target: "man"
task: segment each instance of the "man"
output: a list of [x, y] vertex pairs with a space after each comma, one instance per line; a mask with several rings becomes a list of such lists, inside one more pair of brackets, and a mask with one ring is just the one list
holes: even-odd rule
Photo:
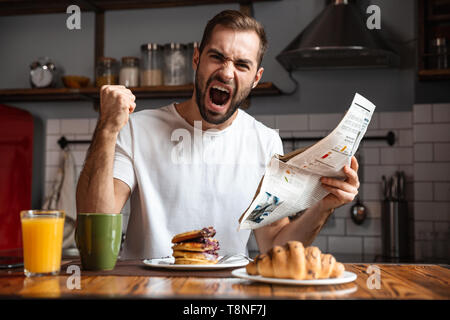
[[[238, 219], [249, 205], [270, 158], [276, 153], [283, 154], [281, 139], [276, 131], [266, 127], [238, 108], [261, 78], [264, 69], [260, 66], [267, 44], [263, 27], [255, 20], [236, 11], [227, 10], [218, 14], [207, 24], [199, 49], [195, 51], [192, 63], [196, 73], [193, 95], [189, 100], [153, 110], [145, 110], [129, 116], [135, 108], [135, 96], [123, 86], [102, 86], [100, 113], [94, 136], [77, 188], [77, 212], [119, 213], [130, 196], [131, 212], [122, 257], [127, 258], [144, 258], [171, 255], [171, 237], [178, 233], [213, 225], [223, 253], [245, 253], [250, 230], [237, 231]], [[350, 168], [343, 169], [348, 178], [344, 181], [323, 177], [323, 186], [331, 193], [296, 219], [282, 219], [270, 225], [255, 230], [255, 235], [260, 251], [264, 252], [276, 244], [282, 244], [289, 240], [298, 240], [309, 246], [335, 208], [354, 199], [359, 185], [357, 173], [358, 164], [353, 157]]]

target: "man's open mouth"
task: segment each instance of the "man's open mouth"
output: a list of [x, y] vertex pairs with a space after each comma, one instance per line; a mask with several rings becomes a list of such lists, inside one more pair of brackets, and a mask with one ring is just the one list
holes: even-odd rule
[[232, 91], [230, 87], [216, 83], [216, 84], [211, 85], [209, 89], [209, 99], [212, 104], [212, 108], [217, 110], [215, 111], [219, 111], [225, 107], [231, 99]]

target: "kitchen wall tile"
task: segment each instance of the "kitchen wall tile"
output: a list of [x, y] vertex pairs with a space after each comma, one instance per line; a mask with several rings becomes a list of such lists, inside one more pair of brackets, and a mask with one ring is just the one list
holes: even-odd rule
[[414, 126], [413, 135], [414, 133], [414, 142], [445, 142], [450, 141], [450, 124], [438, 124], [434, 123], [432, 124], [418, 124]]
[[414, 200], [417, 201], [432, 201], [433, 199], [433, 183], [429, 182], [416, 182], [414, 185]]
[[450, 221], [450, 202], [428, 202], [414, 201], [414, 218], [416, 222], [419, 221]]
[[392, 147], [392, 148], [398, 145], [398, 138], [399, 140], [398, 134], [395, 133], [395, 130], [384, 129], [381, 129], [377, 130], [367, 130], [366, 133], [365, 137], [382, 136], [386, 136], [389, 131], [393, 131], [395, 135], [395, 142], [394, 146], [390, 146], [385, 140], [375, 140], [367, 141], [367, 140], [362, 142], [361, 147], [370, 147], [368, 148], [377, 147]]
[[434, 238], [433, 231], [434, 233], [433, 226], [433, 222], [427, 221], [417, 221], [414, 226], [415, 239], [418, 240], [433, 240]]
[[379, 219], [366, 218], [366, 219], [361, 225], [357, 225], [350, 219], [346, 219], [346, 235], [355, 236], [355, 235], [364, 236], [377, 236], [381, 235], [381, 220]]
[[350, 236], [344, 237], [328, 236], [328, 250], [331, 254], [338, 253], [362, 254], [362, 237], [356, 237]]
[[450, 163], [450, 143], [435, 143], [434, 146], [434, 160], [437, 161], [449, 161]]
[[365, 255], [370, 254], [377, 255], [381, 255], [382, 253], [382, 242], [381, 237], [364, 237], [363, 240], [363, 251]]
[[342, 120], [343, 114], [335, 113], [331, 114], [310, 114], [309, 117], [309, 128], [312, 130], [327, 130], [328, 132], [334, 129], [339, 123]]
[[86, 133], [92, 134], [94, 133], [97, 122], [97, 118], [93, 118], [89, 119], [89, 131]]
[[450, 104], [434, 104], [433, 107], [433, 122], [450, 122]]
[[405, 130], [398, 130], [397, 137], [398, 135], [398, 146], [412, 146], [413, 144], [413, 132], [411, 129], [407, 129]]
[[307, 115], [299, 114], [291, 114], [287, 115], [277, 115], [275, 124], [276, 126], [275, 128], [280, 130], [308, 130], [308, 117]]
[[369, 164], [373, 165], [374, 164], [379, 164], [380, 162], [380, 152], [379, 148], [362, 148], [361, 150], [361, 154], [363, 165]]
[[381, 166], [369, 165], [364, 165], [363, 170], [363, 174], [360, 180], [364, 182], [374, 182], [381, 183], [381, 177], [384, 175], [388, 178], [396, 172], [399, 168], [399, 166], [395, 165], [385, 165]]
[[59, 134], [60, 132], [60, 120], [58, 119], [48, 119], [46, 125], [46, 133], [47, 135], [52, 134]]
[[414, 162], [421, 162], [432, 161], [433, 159], [433, 144], [431, 143], [418, 143], [414, 144]]
[[379, 183], [362, 183], [360, 189], [360, 193], [362, 193], [362, 198], [366, 200], [378, 200], [382, 199], [381, 192], [381, 184]]
[[434, 182], [434, 200], [437, 201], [450, 201], [450, 182]]
[[432, 105], [428, 104], [419, 104], [413, 106], [413, 122], [416, 123], [428, 123], [432, 122]]
[[61, 119], [61, 134], [87, 134], [89, 131], [89, 119]]
[[384, 148], [380, 150], [381, 158], [380, 156], [381, 164], [412, 164], [413, 162], [413, 148], [406, 147], [402, 148]]
[[381, 113], [380, 114], [380, 128], [383, 129], [394, 129], [411, 128], [412, 126], [412, 113], [410, 112], [383, 112]]
[[417, 239], [414, 243], [415, 259], [416, 262], [427, 262], [432, 258], [433, 250], [433, 242], [431, 241], [417, 241]]
[[277, 128], [276, 127], [276, 123], [275, 116], [273, 115], [254, 115], [255, 119], [260, 122], [269, 127], [275, 129], [279, 129]]
[[61, 152], [59, 151], [50, 151], [46, 152], [46, 165], [55, 166], [59, 166], [61, 161]]
[[364, 201], [364, 199], [362, 199], [363, 204], [366, 208], [368, 213], [367, 217], [370, 218], [381, 218], [381, 202], [379, 201]]
[[345, 219], [339, 218], [335, 218], [337, 217], [334, 216], [330, 217], [325, 225], [320, 232], [320, 235], [345, 235]]
[[45, 169], [45, 182], [51, 182], [55, 180], [56, 178], [57, 173], [59, 168], [59, 166], [53, 166], [47, 165]]
[[353, 206], [355, 202], [355, 200], [352, 202], [335, 209], [334, 214], [333, 212], [333, 217], [338, 218], [345, 218], [349, 217], [350, 213], [350, 209], [352, 205]]
[[414, 173], [415, 181], [436, 181], [440, 182], [446, 181], [450, 181], [450, 166], [446, 163], [427, 162], [425, 163], [414, 163]]
[[46, 150], [49, 151], [60, 151], [61, 149], [57, 141], [59, 140], [61, 136], [59, 135], [47, 135], [46, 138]]
[[317, 247], [324, 253], [328, 252], [327, 242], [328, 242], [327, 238], [328, 237], [319, 235], [319, 236], [316, 237], [311, 245]]

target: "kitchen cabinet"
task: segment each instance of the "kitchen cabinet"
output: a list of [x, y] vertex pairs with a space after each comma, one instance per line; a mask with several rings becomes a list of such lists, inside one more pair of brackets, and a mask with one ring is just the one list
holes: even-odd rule
[[[104, 37], [105, 25], [104, 17], [105, 11], [112, 10], [142, 9], [216, 4], [239, 3], [241, 12], [252, 15], [252, 6], [253, 2], [272, 1], [281, 1], [279, 0], [128, 0], [63, 0], [59, 1], [37, 0], [2, 0], [0, 4], [0, 16], [54, 13], [65, 13], [68, 6], [74, 4], [78, 5], [82, 11], [90, 11], [95, 13], [95, 41], [94, 48], [95, 66], [100, 57], [104, 56]], [[0, 102], [41, 101], [54, 101], [85, 100], [92, 101], [97, 105], [99, 94], [99, 88], [91, 87], [81, 89], [59, 88], [36, 88], [0, 89]], [[180, 86], [169, 86], [137, 87], [131, 89], [138, 99], [167, 98], [186, 98], [192, 96], [193, 84]], [[279, 95], [281, 91], [271, 82], [261, 83], [251, 92], [251, 96]]]

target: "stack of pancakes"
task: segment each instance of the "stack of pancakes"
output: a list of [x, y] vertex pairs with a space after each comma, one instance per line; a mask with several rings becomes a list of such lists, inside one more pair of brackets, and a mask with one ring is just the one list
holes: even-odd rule
[[219, 242], [213, 238], [217, 231], [213, 227], [203, 228], [203, 229], [186, 232], [175, 235], [172, 240], [173, 246], [173, 256], [175, 259], [175, 264], [213, 264], [217, 263], [218, 259]]

